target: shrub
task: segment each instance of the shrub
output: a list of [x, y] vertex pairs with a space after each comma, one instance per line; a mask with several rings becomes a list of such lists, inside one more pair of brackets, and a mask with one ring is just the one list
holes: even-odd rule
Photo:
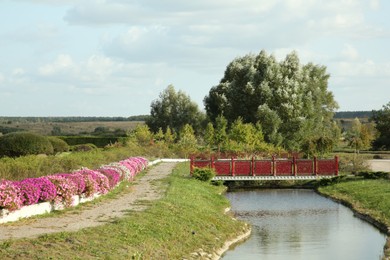
[[97, 146], [91, 143], [87, 143], [87, 144], [74, 145], [72, 148], [72, 151], [78, 152], [82, 152], [96, 150], [97, 148]]
[[50, 136], [52, 137], [48, 137], [49, 140], [53, 147], [53, 149], [54, 153], [58, 153], [65, 152], [69, 151], [69, 145], [63, 140], [57, 137]]
[[73, 196], [77, 194], [77, 185], [73, 182], [68, 181], [67, 179], [61, 176], [57, 175], [53, 175], [46, 177], [55, 185], [56, 189], [56, 196], [54, 200], [54, 202], [58, 204], [63, 202], [67, 207], [71, 206], [73, 203]]
[[53, 154], [53, 147], [48, 138], [37, 134], [25, 132], [14, 132], [16, 133], [11, 133], [0, 137], [0, 156], [18, 157], [26, 155], [47, 154]]
[[209, 181], [215, 176], [215, 172], [213, 169], [207, 168], [195, 168], [193, 171], [192, 176], [196, 179], [200, 180], [201, 181], [205, 181], [205, 182]]
[[377, 171], [378, 172], [368, 171], [364, 171], [356, 173], [356, 176], [360, 176], [366, 179], [387, 179], [389, 177], [389, 173], [385, 172]]
[[11, 181], [4, 180], [0, 180], [0, 209], [4, 209], [11, 210], [9, 211], [20, 209], [23, 204], [20, 194], [20, 189]]

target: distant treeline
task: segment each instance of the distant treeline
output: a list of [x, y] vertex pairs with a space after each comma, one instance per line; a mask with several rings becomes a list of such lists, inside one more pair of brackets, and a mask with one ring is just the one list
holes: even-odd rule
[[0, 122], [20, 122], [18, 123], [25, 122], [37, 123], [56, 122], [82, 122], [111, 121], [144, 121], [150, 116], [148, 115], [134, 115], [136, 116], [124, 117], [70, 117], [0, 117]]
[[372, 115], [372, 111], [341, 111], [335, 113], [334, 118], [341, 119], [341, 118], [345, 119], [349, 118], [353, 119], [356, 118], [370, 118]]

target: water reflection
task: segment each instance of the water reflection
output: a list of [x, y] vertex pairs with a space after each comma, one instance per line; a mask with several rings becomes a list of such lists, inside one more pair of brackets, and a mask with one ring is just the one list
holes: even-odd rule
[[343, 206], [321, 196], [310, 190], [274, 190], [259, 190], [232, 192], [226, 195], [232, 204], [232, 211], [236, 213], [236, 217], [252, 224], [252, 235], [250, 239], [225, 255], [223, 259], [314, 259], [380, 259], [382, 255], [385, 241], [385, 235], [366, 223], [354, 217], [352, 212]]

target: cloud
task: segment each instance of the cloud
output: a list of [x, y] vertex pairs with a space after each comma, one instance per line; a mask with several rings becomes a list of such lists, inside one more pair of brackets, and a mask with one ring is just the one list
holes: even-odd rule
[[39, 73], [44, 76], [48, 76], [56, 74], [64, 74], [77, 69], [72, 59], [69, 55], [65, 54], [59, 54], [55, 61], [49, 64], [47, 64], [39, 68]]

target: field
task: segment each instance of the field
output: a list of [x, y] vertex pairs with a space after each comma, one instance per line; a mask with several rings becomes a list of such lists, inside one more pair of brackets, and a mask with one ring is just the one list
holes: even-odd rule
[[7, 129], [11, 128], [23, 131], [28, 131], [36, 133], [43, 135], [51, 135], [52, 131], [56, 131], [62, 135], [76, 135], [84, 133], [89, 133], [93, 132], [98, 127], [102, 127], [107, 128], [111, 131], [118, 129], [124, 130], [125, 132], [133, 130], [138, 124], [143, 124], [143, 121], [105, 121], [83, 122], [25, 122], [27, 121], [21, 122], [12, 121], [10, 122], [0, 122], [0, 133], [2, 129]]

